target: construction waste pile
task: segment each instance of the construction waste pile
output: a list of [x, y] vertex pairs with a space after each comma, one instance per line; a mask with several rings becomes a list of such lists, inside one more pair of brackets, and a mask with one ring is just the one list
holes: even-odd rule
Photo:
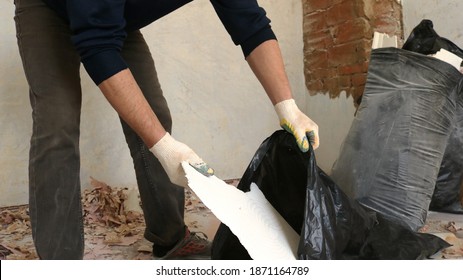
[[[448, 39], [440, 37], [434, 29], [431, 21], [423, 20], [413, 31], [402, 48], [392, 47], [381, 47], [372, 50], [364, 94], [352, 125], [329, 176], [317, 166], [313, 151], [304, 154], [300, 152], [289, 133], [277, 131], [262, 143], [237, 187], [244, 192], [249, 192], [252, 184], [257, 185], [270, 203], [298, 234], [299, 239], [293, 251], [295, 259], [420, 259], [429, 258], [452, 245], [436, 235], [422, 233], [429, 210], [463, 215], [463, 76], [462, 71], [463, 51]], [[238, 231], [222, 222], [214, 239], [212, 259], [253, 259], [258, 255], [242, 245]]]

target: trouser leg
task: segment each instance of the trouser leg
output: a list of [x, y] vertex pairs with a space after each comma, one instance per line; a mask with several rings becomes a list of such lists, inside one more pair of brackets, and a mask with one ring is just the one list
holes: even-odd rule
[[31, 140], [29, 167], [29, 204], [33, 239], [40, 259], [83, 259], [84, 241], [80, 189], [79, 129], [80, 120], [81, 94], [79, 71], [80, 61], [72, 45], [68, 26], [50, 9], [40, 0], [15, 0], [16, 9], [15, 17], [18, 45], [26, 77], [30, 87], [30, 99], [32, 110], [33, 128]]
[[[172, 184], [160, 163], [149, 150], [143, 142], [125, 122], [121, 120], [123, 129], [133, 160], [146, 223], [145, 237], [156, 245], [167, 246], [171, 245], [183, 237], [184, 233], [184, 189]], [[129, 33], [122, 50], [122, 54], [142, 91], [145, 97], [166, 130], [170, 132], [172, 124], [170, 113], [158, 80], [154, 62], [149, 49], [141, 33], [137, 31]]]

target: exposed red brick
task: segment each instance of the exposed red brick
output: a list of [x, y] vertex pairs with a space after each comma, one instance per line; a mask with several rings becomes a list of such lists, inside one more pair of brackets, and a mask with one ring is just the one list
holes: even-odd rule
[[372, 30], [369, 23], [366, 19], [362, 18], [356, 18], [358, 19], [349, 20], [338, 26], [333, 29], [334, 42], [337, 44], [341, 44], [352, 41], [364, 38], [372, 38]]
[[306, 78], [306, 84], [310, 94], [314, 94], [314, 91], [328, 93], [332, 97], [336, 97], [343, 91], [352, 96], [357, 103], [360, 99], [363, 93], [367, 75], [373, 32], [376, 31], [403, 38], [402, 21], [402, 6], [395, 0], [331, 0], [327, 1], [319, 0], [303, 0], [304, 14], [304, 43], [305, 65], [304, 74]]
[[336, 45], [329, 49], [328, 56], [328, 64], [331, 68], [333, 66], [346, 65], [353, 65], [358, 64], [363, 62], [367, 59], [365, 56], [366, 49], [370, 47], [367, 40], [363, 39], [355, 41], [339, 45]]
[[[392, 15], [394, 12], [394, 6], [395, 0], [378, 1], [372, 0], [364, 0], [363, 2], [364, 10], [366, 11], [366, 15], [369, 19], [373, 19], [379, 16], [388, 15]], [[397, 7], [401, 10], [401, 6]]]
[[305, 62], [307, 67], [310, 69], [326, 68], [328, 64], [328, 52], [325, 50], [319, 49], [314, 51], [307, 57], [306, 58]]
[[323, 68], [319, 69], [315, 69], [311, 70], [308, 74], [310, 79], [313, 80], [321, 80], [337, 76], [336, 73], [337, 72], [335, 68], [331, 68], [325, 69], [327, 68]]
[[313, 12], [321, 10], [325, 10], [332, 5], [332, 1], [328, 0], [305, 0], [303, 8], [304, 8], [304, 14], [308, 14]]
[[323, 80], [324, 87], [331, 93], [336, 93], [339, 87], [338, 84], [339, 78], [337, 77], [331, 77], [333, 78], [328, 78]]
[[326, 50], [328, 47], [333, 45], [333, 39], [329, 30], [322, 30], [318, 31], [315, 31], [305, 36], [304, 46], [304, 50], [306, 53], [310, 53], [314, 51], [315, 50]]
[[344, 89], [348, 89], [352, 87], [352, 80], [350, 75], [344, 75], [342, 76], [338, 76], [338, 87]]
[[326, 90], [321, 80], [318, 80], [314, 81], [310, 81], [306, 82], [307, 89], [310, 91], [311, 91], [316, 94], [316, 92], [319, 92], [326, 91]]
[[381, 0], [383, 1], [366, 0], [365, 2], [373, 2], [373, 7], [375, 15], [391, 14], [393, 11], [393, 5], [391, 4], [395, 1], [385, 0], [387, 1]]
[[304, 16], [304, 20], [303, 25], [304, 30], [317, 30], [326, 29], [327, 24], [326, 23], [326, 13], [322, 12], [315, 12]]
[[349, 75], [359, 73], [366, 73], [368, 69], [368, 63], [369, 62], [365, 61], [357, 64], [346, 65], [342, 65], [338, 66], [337, 70], [339, 75]]
[[389, 17], [379, 17], [373, 20], [372, 21], [372, 26], [374, 26], [374, 30], [378, 32], [384, 33], [392, 35], [396, 35], [401, 32], [400, 23], [401, 22], [396, 19]]
[[334, 26], [356, 18], [356, 8], [355, 1], [347, 0], [346, 0], [333, 5], [333, 6], [327, 9], [326, 14], [327, 14], [326, 21], [328, 26]]
[[368, 5], [364, 3], [366, 1], [355, 1], [356, 5], [355, 4], [356, 12], [356, 16], [359, 18], [364, 18], [368, 20], [373, 13], [373, 9], [372, 5]]
[[351, 76], [352, 85], [355, 87], [364, 86], [366, 82], [367, 73], [358, 73]]

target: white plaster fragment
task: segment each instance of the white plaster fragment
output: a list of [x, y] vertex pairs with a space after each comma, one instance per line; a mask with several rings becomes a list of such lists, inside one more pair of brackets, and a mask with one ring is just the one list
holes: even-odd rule
[[444, 49], [440, 49], [435, 55], [431, 55], [434, 57], [450, 64], [460, 71], [463, 59], [456, 55]]
[[256, 184], [252, 183], [250, 192], [243, 192], [235, 187], [226, 183], [215, 176], [208, 177], [204, 176], [198, 172], [187, 163], [183, 161], [182, 165], [185, 171], [189, 186], [201, 200], [205, 206], [209, 208], [220, 221], [228, 226], [248, 252], [252, 259], [257, 260], [295, 260], [299, 240], [299, 236], [267, 200]]
[[372, 45], [372, 49], [383, 48], [392, 47], [397, 48], [398, 46], [398, 41], [397, 36], [394, 35], [390, 36], [389, 35], [384, 33], [374, 32], [373, 40]]

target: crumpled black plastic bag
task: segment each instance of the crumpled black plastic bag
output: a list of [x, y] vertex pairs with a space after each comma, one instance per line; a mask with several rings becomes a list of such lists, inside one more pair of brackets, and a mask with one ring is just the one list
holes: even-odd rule
[[455, 54], [463, 59], [463, 50], [455, 44], [449, 40], [443, 37], [439, 36], [437, 32], [434, 29], [433, 22], [428, 19], [423, 19], [412, 31], [403, 46], [402, 49], [420, 53], [426, 55], [433, 54], [437, 53], [440, 49], [444, 49]]
[[[463, 92], [461, 92], [457, 105], [456, 112], [456, 120], [454, 129], [450, 135], [438, 176], [434, 192], [431, 201], [429, 209], [435, 211], [463, 214], [463, 207], [459, 197], [461, 192], [460, 187], [463, 183]], [[404, 45], [403, 49], [423, 54], [434, 54], [442, 48], [447, 50], [463, 58], [463, 51], [456, 45], [447, 39], [440, 37], [434, 29], [432, 21], [428, 20], [422, 20], [420, 24], [415, 27]]]
[[[365, 245], [365, 241], [372, 229], [377, 224], [375, 212], [370, 211], [368, 212], [356, 202], [352, 202], [348, 197], [333, 181], [328, 175], [317, 166], [314, 153], [311, 147], [309, 154], [305, 154], [304, 164], [308, 171], [304, 173], [307, 177], [304, 215], [303, 219], [304, 223], [300, 233], [301, 238], [298, 248], [298, 259], [335, 259], [352, 258], [364, 258], [360, 254], [361, 248]], [[292, 142], [291, 135], [289, 135], [286, 141]]]
[[415, 259], [426, 259], [428, 258], [440, 250], [452, 246], [440, 238], [433, 235], [414, 232], [403, 226], [389, 220], [379, 213], [377, 216], [377, 224], [372, 229], [364, 242], [359, 254], [361, 259], [392, 260]]
[[[300, 233], [303, 224], [307, 178], [307, 162], [292, 141], [283, 140], [284, 133], [278, 132], [265, 140], [259, 147], [239, 182], [237, 188], [245, 192], [250, 191], [251, 183], [255, 183], [263, 193], [267, 199], [296, 232]], [[238, 239], [225, 224], [221, 224], [214, 238], [212, 249], [212, 259], [251, 259], [245, 248], [241, 244]]]
[[[425, 258], [450, 245], [436, 236], [412, 232], [406, 228], [390, 221], [363, 207], [356, 202], [351, 201], [335, 183], [317, 166], [313, 149], [308, 153], [301, 153], [292, 135], [282, 130], [274, 133], [262, 143], [251, 161], [238, 186], [240, 190], [247, 192], [254, 181], [271, 204], [300, 236], [300, 240], [297, 254], [298, 259], [414, 259]], [[212, 248], [212, 259], [251, 259], [245, 248], [241, 245], [238, 239], [225, 224], [221, 224], [214, 238]]]

